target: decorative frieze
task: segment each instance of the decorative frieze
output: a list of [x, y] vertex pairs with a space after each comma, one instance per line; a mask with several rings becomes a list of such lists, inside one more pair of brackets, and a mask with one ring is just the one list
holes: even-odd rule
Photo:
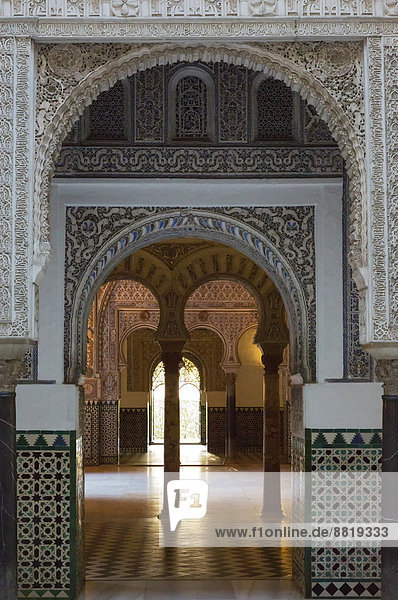
[[0, 7], [1, 14], [7, 17], [61, 17], [65, 18], [118, 17], [169, 18], [188, 17], [284, 17], [288, 16], [297, 17], [352, 17], [394, 15], [396, 8], [393, 0], [385, 0], [384, 5], [376, 0], [353, 0], [349, 2], [342, 0], [317, 0], [310, 2], [299, 0], [252, 0], [248, 3], [241, 0], [223, 0], [219, 2], [212, 0], [167, 0], [163, 2], [156, 0], [149, 0], [142, 2], [135, 0], [66, 0], [61, 3], [56, 0], [37, 0], [34, 4], [28, 0], [1, 0]]
[[211, 148], [185, 147], [181, 148], [147, 147], [63, 147], [56, 163], [56, 176], [75, 176], [156, 177], [188, 177], [195, 176], [220, 177], [224, 176], [241, 177], [293, 177], [318, 177], [323, 175], [340, 177], [342, 173], [342, 157], [339, 149], [334, 147], [306, 148], [280, 148], [236, 147]]

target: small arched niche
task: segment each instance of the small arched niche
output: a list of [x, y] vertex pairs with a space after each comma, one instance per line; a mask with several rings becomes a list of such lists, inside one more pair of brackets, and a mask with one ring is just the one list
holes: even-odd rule
[[169, 117], [168, 121], [170, 141], [191, 143], [210, 142], [215, 140], [215, 104], [214, 81], [208, 70], [198, 66], [189, 66], [180, 68], [170, 77], [168, 89], [169, 109]]

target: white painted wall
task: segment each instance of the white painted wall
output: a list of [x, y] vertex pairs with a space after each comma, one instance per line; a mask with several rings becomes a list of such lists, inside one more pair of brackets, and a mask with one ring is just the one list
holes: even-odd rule
[[64, 250], [65, 207], [70, 205], [135, 206], [245, 206], [314, 205], [316, 210], [317, 329], [317, 347], [318, 381], [322, 381], [326, 378], [338, 378], [342, 376], [342, 277], [341, 273], [342, 239], [341, 211], [342, 181], [338, 179], [255, 179], [242, 180], [156, 179], [57, 179], [53, 181], [51, 208], [51, 240], [53, 251], [52, 259], [40, 287], [39, 378], [63, 380], [63, 326]]
[[323, 384], [306, 384], [303, 389], [304, 411], [304, 422], [306, 428], [382, 428], [382, 383], [325, 383]]
[[30, 385], [18, 385], [16, 391], [17, 396], [16, 405], [16, 430], [79, 430], [78, 391], [77, 387], [73, 385], [51, 384], [32, 384]]

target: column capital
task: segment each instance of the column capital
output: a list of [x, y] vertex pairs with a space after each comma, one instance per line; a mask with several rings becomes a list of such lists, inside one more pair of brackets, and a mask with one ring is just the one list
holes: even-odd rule
[[21, 359], [14, 359], [8, 360], [0, 358], [0, 392], [15, 392], [16, 382], [19, 376], [23, 370], [23, 363]]
[[31, 340], [24, 338], [18, 338], [14, 339], [10, 338], [3, 338], [0, 342], [0, 392], [15, 392], [16, 382], [23, 370], [24, 366], [22, 359], [25, 354], [31, 345]]
[[375, 368], [375, 373], [377, 381], [381, 381], [383, 383], [385, 395], [398, 396], [398, 359], [383, 359], [377, 361]]
[[237, 373], [233, 371], [226, 371], [225, 374], [225, 380], [227, 385], [234, 385], [236, 381]]
[[169, 340], [171, 339], [161, 339], [157, 340], [161, 348], [161, 354], [162, 360], [166, 368], [177, 369], [182, 359], [182, 351], [186, 342], [186, 339]]
[[264, 366], [265, 374], [278, 374], [280, 365], [283, 361], [283, 354], [284, 346], [277, 344], [263, 344], [261, 347], [262, 351], [262, 355], [261, 360]]

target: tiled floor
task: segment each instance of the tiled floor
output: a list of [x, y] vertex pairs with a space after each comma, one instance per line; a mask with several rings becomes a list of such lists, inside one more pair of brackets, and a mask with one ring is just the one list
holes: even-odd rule
[[[85, 592], [78, 600], [167, 600], [172, 598], [176, 600], [235, 600], [278, 599], [291, 600], [300, 598], [291, 582], [291, 551], [286, 548], [159, 548], [159, 522], [157, 518], [161, 505], [163, 470], [157, 466], [150, 467], [124, 464], [119, 466], [90, 467], [86, 469], [86, 572], [87, 582]], [[185, 464], [196, 465], [184, 469], [210, 471], [261, 470], [261, 457], [257, 455], [246, 455], [237, 460], [233, 465], [223, 466], [220, 458], [205, 452], [202, 446], [185, 446]], [[159, 462], [161, 447], [156, 447], [155, 452], [144, 458], [151, 459], [155, 465]]]
[[157, 581], [87, 582], [84, 590], [77, 600], [301, 600], [302, 596], [291, 581], [253, 581], [249, 580], [223, 581], [203, 581], [198, 582], [184, 581]]
[[[181, 444], [180, 449], [180, 456], [181, 464], [185, 466], [191, 465], [200, 466], [223, 466], [225, 459], [223, 454], [214, 454], [206, 451], [206, 446], [198, 444]], [[123, 454], [120, 458], [120, 465], [139, 466], [163, 466], [163, 444], [153, 444], [148, 447], [148, 452], [142, 453]], [[261, 464], [262, 458], [262, 454], [258, 452], [249, 452], [245, 453], [241, 452], [236, 454], [236, 460], [240, 467], [249, 465], [256, 468]]]

